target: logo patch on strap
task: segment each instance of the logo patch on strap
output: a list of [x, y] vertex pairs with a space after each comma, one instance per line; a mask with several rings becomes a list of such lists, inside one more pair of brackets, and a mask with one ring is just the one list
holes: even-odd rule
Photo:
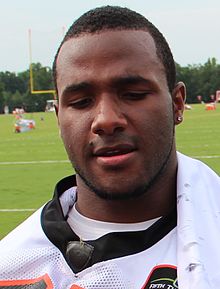
[[177, 269], [175, 266], [167, 265], [161, 265], [154, 267], [150, 274], [149, 275], [147, 280], [144, 285], [141, 289], [178, 289], [177, 274]]
[[45, 275], [38, 278], [33, 279], [21, 280], [5, 280], [1, 281], [0, 279], [0, 289], [52, 289], [53, 287], [53, 285], [48, 275], [46, 273]]

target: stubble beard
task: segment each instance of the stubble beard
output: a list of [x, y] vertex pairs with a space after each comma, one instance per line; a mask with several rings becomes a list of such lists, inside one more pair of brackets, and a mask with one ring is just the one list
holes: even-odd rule
[[[89, 179], [83, 171], [72, 161], [71, 162], [73, 167], [86, 186], [99, 197], [102, 199], [109, 200], [129, 200], [136, 199], [142, 196], [148, 192], [160, 178], [165, 170], [170, 159], [174, 144], [174, 124], [173, 127], [172, 137], [169, 148], [167, 151], [167, 153], [163, 159], [164, 159], [161, 165], [151, 178], [140, 184], [136, 186], [136, 187], [129, 191], [118, 193], [113, 192], [113, 191], [100, 188], [91, 181]], [[145, 167], [148, 167], [148, 164], [145, 164]]]

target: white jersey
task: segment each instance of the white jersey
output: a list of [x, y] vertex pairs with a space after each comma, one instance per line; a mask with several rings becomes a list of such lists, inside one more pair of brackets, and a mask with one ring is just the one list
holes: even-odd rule
[[[158, 288], [173, 289], [177, 288], [184, 289], [196, 288], [203, 289], [214, 289], [220, 282], [220, 274], [210, 274], [213, 270], [210, 264], [202, 263], [208, 274], [208, 288], [202, 279], [204, 286], [196, 287], [191, 287], [188, 281], [191, 277], [183, 278], [181, 264], [186, 263], [188, 267], [187, 273], [200, 278], [197, 263], [192, 261], [188, 264], [188, 252], [194, 245], [189, 248], [180, 245], [184, 238], [179, 241], [179, 231], [177, 221], [180, 225], [181, 233], [186, 229], [183, 221], [179, 219], [182, 212], [178, 211], [179, 204], [177, 204], [177, 213], [176, 208], [167, 216], [162, 217], [146, 230], [129, 232], [116, 232], [107, 234], [95, 240], [82, 241], [71, 229], [66, 220], [69, 212], [75, 201], [75, 188], [73, 187], [74, 177], [72, 176], [60, 181], [56, 186], [53, 199], [19, 226], [0, 242], [0, 288], [35, 289], [51, 288], [62, 289], [123, 289], [153, 289]], [[219, 177], [207, 167], [201, 163], [179, 155], [178, 160], [180, 169], [187, 161], [191, 166], [191, 174], [199, 179], [199, 174], [208, 176], [200, 179], [201, 187], [214, 182], [215, 190], [205, 188], [203, 191], [210, 194], [220, 190]], [[188, 174], [184, 177], [184, 172], [181, 168], [178, 173], [178, 190], [181, 191], [181, 187], [186, 185], [185, 179], [189, 187], [191, 183]], [[208, 238], [210, 250], [215, 250], [216, 245], [212, 237], [212, 230], [207, 227], [209, 234]], [[189, 202], [178, 194], [178, 203]], [[220, 226], [220, 219], [215, 218], [216, 225]], [[185, 241], [189, 242], [191, 236], [187, 236]], [[185, 251], [187, 257], [182, 257]], [[193, 252], [192, 257], [196, 257]], [[200, 285], [199, 281], [195, 284]]]

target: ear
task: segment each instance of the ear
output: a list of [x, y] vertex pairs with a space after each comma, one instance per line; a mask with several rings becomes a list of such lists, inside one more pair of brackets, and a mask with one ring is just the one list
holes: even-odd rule
[[185, 84], [182, 82], [178, 82], [173, 90], [172, 95], [173, 103], [174, 121], [175, 125], [177, 125], [182, 122], [183, 118], [184, 106], [185, 106], [186, 92]]

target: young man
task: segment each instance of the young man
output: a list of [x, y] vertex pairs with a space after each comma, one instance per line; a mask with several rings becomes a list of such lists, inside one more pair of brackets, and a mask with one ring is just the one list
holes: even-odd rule
[[54, 63], [54, 76], [59, 102], [56, 111], [62, 139], [76, 175], [61, 180], [56, 186], [53, 199], [10, 234], [1, 243], [0, 280], [0, 288], [103, 288], [176, 288], [185, 289], [196, 288], [205, 289], [218, 288], [220, 280], [220, 253], [218, 241], [220, 237], [220, 204], [219, 200], [220, 184], [219, 177], [209, 168], [200, 162], [182, 155], [176, 152], [174, 133], [174, 127], [182, 122], [185, 94], [184, 83], [176, 83], [174, 61], [168, 45], [161, 33], [145, 18], [133, 11], [124, 8], [107, 6], [90, 11], [82, 16], [71, 26], [59, 48]]

